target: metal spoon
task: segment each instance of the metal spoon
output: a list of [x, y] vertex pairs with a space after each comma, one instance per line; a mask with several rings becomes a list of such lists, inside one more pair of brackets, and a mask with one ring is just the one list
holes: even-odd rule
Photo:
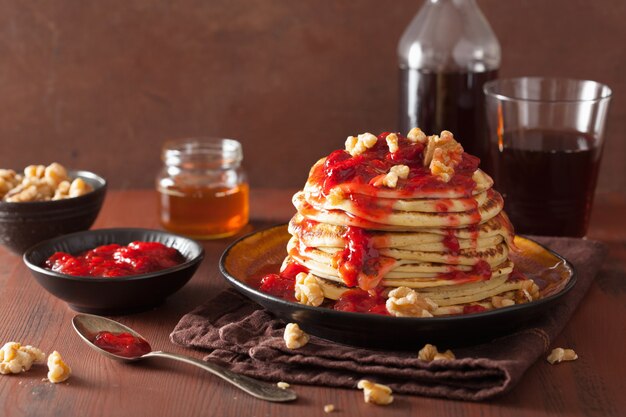
[[110, 358], [126, 362], [130, 362], [152, 357], [163, 357], [176, 360], [197, 366], [219, 377], [236, 386], [254, 397], [268, 401], [279, 402], [293, 401], [297, 398], [296, 394], [293, 390], [282, 389], [275, 385], [234, 373], [217, 365], [186, 356], [160, 351], [150, 351], [142, 355], [130, 357], [122, 356], [111, 353], [100, 348], [93, 343], [95, 336], [102, 331], [107, 331], [115, 334], [127, 332], [138, 338], [145, 340], [139, 333], [113, 320], [99, 316], [86, 314], [77, 314], [72, 321], [73, 327], [82, 339], [92, 348], [98, 352]]

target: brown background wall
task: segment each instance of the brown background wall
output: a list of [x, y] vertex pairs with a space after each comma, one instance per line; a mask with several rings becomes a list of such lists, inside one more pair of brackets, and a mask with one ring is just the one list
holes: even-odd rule
[[[58, 161], [72, 167], [90, 169], [109, 178], [113, 187], [151, 187], [160, 165], [159, 148], [164, 139], [195, 135], [224, 135], [242, 140], [253, 185], [272, 186], [298, 186], [304, 181], [309, 164], [342, 144], [348, 134], [396, 129], [396, 45], [401, 33], [421, 4], [418, 0], [214, 0], [180, 1], [128, 0], [94, 1], [65, 0], [37, 1], [0, 0], [0, 166], [19, 168], [31, 163]], [[614, 92], [600, 185], [601, 190], [626, 190], [626, 84], [626, 24], [626, 3], [622, 0], [478, 0], [503, 46], [502, 76], [553, 75], [592, 79], [610, 84]]]

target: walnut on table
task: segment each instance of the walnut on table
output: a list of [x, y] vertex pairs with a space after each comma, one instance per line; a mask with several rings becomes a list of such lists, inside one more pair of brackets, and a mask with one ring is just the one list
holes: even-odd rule
[[42, 362], [45, 358], [45, 353], [35, 347], [29, 345], [23, 346], [19, 343], [15, 342], [7, 342], [0, 350], [0, 374], [16, 374], [27, 371], [31, 368], [33, 364]]
[[357, 385], [357, 389], [363, 389], [364, 393], [364, 401], [368, 403], [379, 405], [387, 405], [393, 402], [392, 389], [385, 385], [378, 384], [368, 380], [360, 380]]
[[560, 347], [552, 350], [550, 354], [547, 358], [548, 362], [553, 365], [559, 363], [563, 361], [572, 361], [578, 359], [578, 355], [576, 353], [573, 349], [565, 349]]
[[61, 356], [57, 351], [53, 351], [49, 356], [47, 360], [47, 365], [49, 370], [47, 376], [49, 381], [53, 383], [59, 383], [65, 381], [69, 378], [71, 374], [71, 370], [70, 366], [66, 364], [63, 360]]

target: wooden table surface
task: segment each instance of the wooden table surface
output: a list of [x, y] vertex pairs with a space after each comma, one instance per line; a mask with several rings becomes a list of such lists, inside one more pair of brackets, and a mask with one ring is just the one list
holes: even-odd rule
[[[336, 410], [332, 415], [402, 416], [407, 415], [432, 416], [626, 416], [626, 353], [626, 220], [626, 194], [605, 194], [597, 198], [589, 237], [606, 241], [610, 246], [610, 254], [601, 273], [555, 345], [575, 348], [579, 356], [579, 361], [552, 366], [541, 360], [532, 366], [518, 386], [511, 392], [488, 402], [474, 403], [397, 395], [392, 405], [385, 407], [364, 404], [361, 391], [320, 387], [294, 386], [300, 398], [291, 404], [274, 404], [257, 400], [195, 367], [155, 359], [131, 365], [114, 362], [89, 349], [77, 336], [71, 326], [72, 310], [38, 286], [19, 257], [0, 247], [0, 342], [17, 341], [39, 347], [48, 353], [57, 349], [73, 368], [73, 375], [69, 382], [55, 385], [45, 381], [46, 366], [35, 366], [27, 373], [0, 377], [0, 416], [121, 416], [301, 416], [322, 416], [324, 404], [335, 404]], [[199, 270], [187, 285], [158, 308], [139, 314], [115, 317], [147, 337], [154, 348], [201, 357], [204, 353], [173, 345], [169, 340], [169, 334], [181, 316], [206, 300], [226, 285], [218, 271], [218, 260], [223, 250], [233, 239], [205, 242], [206, 257]], [[110, 191], [95, 228], [128, 226], [158, 228], [154, 191]], [[285, 221], [291, 216], [290, 191], [256, 190], [252, 194], [252, 216], [256, 227]]]

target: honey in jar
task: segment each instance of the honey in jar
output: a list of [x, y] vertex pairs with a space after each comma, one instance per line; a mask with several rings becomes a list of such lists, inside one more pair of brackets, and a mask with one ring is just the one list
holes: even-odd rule
[[157, 188], [159, 195], [160, 220], [163, 227], [174, 232], [201, 239], [212, 239], [233, 235], [247, 224], [249, 215], [249, 188], [241, 163], [243, 159], [241, 144], [237, 141], [230, 139], [220, 139], [202, 138], [168, 142], [164, 145], [162, 156], [164, 167], [157, 180]]

